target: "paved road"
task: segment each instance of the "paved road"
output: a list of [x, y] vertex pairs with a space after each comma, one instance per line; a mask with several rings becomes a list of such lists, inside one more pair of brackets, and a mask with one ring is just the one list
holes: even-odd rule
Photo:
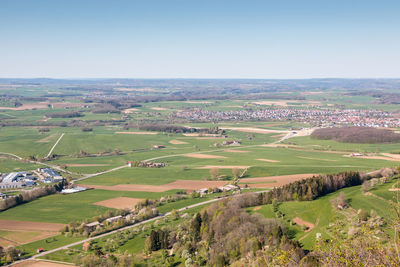
[[65, 134], [66, 133], [62, 133], [61, 135], [53, 146], [49, 152], [47, 156], [47, 158], [50, 157], [53, 151], [62, 138]]
[[124, 165], [111, 169], [101, 172], [97, 173], [84, 175], [83, 177], [73, 180], [72, 183], [86, 179], [103, 174], [111, 172], [124, 168], [128, 167], [128, 165]]
[[11, 153], [4, 152], [0, 152], [0, 154], [2, 154], [14, 157], [18, 159], [18, 160], [22, 160], [24, 159], [19, 156]]

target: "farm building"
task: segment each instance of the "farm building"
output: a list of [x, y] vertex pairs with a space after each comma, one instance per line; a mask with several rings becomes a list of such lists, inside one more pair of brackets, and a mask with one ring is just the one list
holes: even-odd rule
[[38, 184], [34, 181], [25, 181], [25, 183], [21, 185], [24, 186], [28, 186], [28, 187], [32, 186], [36, 186]]
[[1, 182], [0, 185], [0, 189], [8, 189], [17, 188], [21, 188], [23, 184], [20, 182], [13, 182], [9, 183]]
[[106, 222], [112, 223], [113, 222], [117, 222], [118, 220], [122, 218], [122, 216], [120, 215], [118, 216], [117, 216], [106, 219]]
[[97, 227], [101, 227], [103, 225], [99, 222], [98, 221], [90, 223], [89, 223], [84, 226], [86, 231], [88, 232], [92, 232], [92, 231], [96, 230]]
[[4, 177], [2, 181], [4, 183], [10, 183], [17, 182], [21, 180], [25, 177], [27, 176], [27, 172], [11, 172]]
[[240, 146], [241, 144], [241, 142], [239, 141], [223, 141], [222, 145], [236, 146]]
[[38, 172], [40, 172], [45, 176], [49, 178], [52, 178], [56, 180], [61, 180], [63, 179], [60, 173], [57, 171], [53, 169], [49, 168], [42, 168], [38, 169]]
[[83, 245], [83, 250], [86, 251], [88, 251], [90, 247], [90, 243], [88, 242], [87, 242], [83, 243], [82, 247]]

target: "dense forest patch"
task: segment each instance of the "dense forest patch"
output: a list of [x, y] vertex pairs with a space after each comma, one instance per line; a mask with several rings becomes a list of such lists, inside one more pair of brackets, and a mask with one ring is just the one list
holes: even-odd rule
[[352, 143], [392, 143], [400, 141], [400, 135], [390, 130], [386, 129], [380, 129], [369, 127], [336, 127], [332, 128], [328, 128], [318, 129], [311, 134], [311, 138], [323, 140], [332, 140], [341, 142]]

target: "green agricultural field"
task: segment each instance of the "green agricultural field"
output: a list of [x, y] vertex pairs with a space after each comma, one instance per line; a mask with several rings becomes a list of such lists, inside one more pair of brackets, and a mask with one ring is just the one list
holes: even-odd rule
[[57, 138], [56, 136], [47, 140], [41, 141], [47, 137], [51, 134], [39, 134], [38, 129], [26, 127], [17, 128], [11, 127], [4, 127], [0, 129], [0, 152], [5, 152], [15, 154], [21, 157], [27, 157], [31, 155], [35, 156], [38, 155], [42, 157], [46, 156], [49, 151], [53, 145]]
[[37, 241], [27, 244], [18, 247], [22, 249], [23, 249], [26, 254], [26, 256], [31, 256], [37, 254], [37, 250], [38, 248], [42, 248], [46, 251], [75, 242], [76, 242], [83, 239], [83, 237], [67, 237], [63, 235], [58, 235], [56, 236]]
[[0, 173], [14, 172], [17, 171], [33, 170], [36, 169], [41, 166], [41, 165], [29, 163], [26, 163], [12, 159], [8, 158], [1, 158], [1, 153], [0, 155]]
[[[201, 180], [210, 178], [210, 173], [209, 169], [198, 169], [205, 166], [243, 166], [251, 166], [245, 174], [244, 178], [309, 173], [333, 173], [352, 170], [369, 171], [389, 166], [396, 166], [398, 163], [390, 161], [343, 157], [343, 154], [328, 153], [317, 151], [311, 151], [282, 148], [260, 147], [245, 147], [241, 148], [233, 148], [244, 153], [225, 152], [223, 147], [215, 150], [217, 152], [205, 152], [203, 154], [221, 156], [225, 158], [212, 159], [188, 157], [180, 154], [170, 154], [165, 155], [166, 150], [148, 152], [133, 153], [132, 156], [138, 154], [155, 155], [156, 152], [164, 155], [156, 161], [167, 163], [167, 167], [163, 168], [127, 168], [97, 176], [81, 181], [82, 184], [105, 185], [128, 184], [139, 184], [160, 185], [169, 183], [178, 180]], [[232, 179], [232, 169], [219, 169], [220, 175], [225, 175], [227, 180]], [[274, 162], [269, 162], [258, 160], [261, 159], [274, 160]], [[124, 155], [125, 159], [133, 159]]]
[[[163, 168], [126, 168], [80, 181], [81, 184], [100, 185], [134, 184], [161, 185], [179, 180], [201, 180], [210, 178], [209, 170], [188, 169], [184, 170], [180, 167], [167, 167]], [[221, 175], [225, 174], [229, 177], [233, 173], [229, 170], [220, 170]]]
[[147, 198], [159, 199], [162, 196], [172, 194], [176, 192], [174, 190], [162, 193], [140, 192], [107, 191], [105, 190], [88, 190], [88, 191], [72, 194], [65, 195], [57, 194], [44, 197], [25, 204], [20, 205], [0, 213], [0, 219], [9, 220], [32, 221], [43, 222], [64, 223], [66, 224], [72, 221], [90, 218], [103, 213], [110, 208], [94, 205], [92, 204], [96, 202], [113, 198], [118, 197]]

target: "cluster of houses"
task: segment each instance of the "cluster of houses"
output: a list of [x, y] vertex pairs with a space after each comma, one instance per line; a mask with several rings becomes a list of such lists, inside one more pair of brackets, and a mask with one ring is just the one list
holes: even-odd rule
[[97, 221], [85, 224], [84, 226], [84, 230], [89, 233], [90, 233], [98, 229], [99, 229], [103, 228], [106, 223], [111, 224], [117, 222], [121, 220], [134, 224], [136, 220], [137, 217], [138, 216], [130, 213], [124, 216], [120, 215], [112, 217], [106, 219], [102, 222]]
[[211, 192], [209, 188], [203, 188], [198, 190], [198, 192], [202, 195], [209, 194], [207, 193], [219, 192], [225, 192], [234, 191], [240, 189], [240, 187], [236, 185], [230, 184], [227, 185], [218, 187], [214, 190]]
[[50, 168], [41, 168], [36, 171], [32, 172], [27, 171], [15, 172], [8, 173], [6, 174], [0, 175], [0, 189], [9, 189], [29, 187], [36, 186], [40, 183], [54, 183], [62, 181], [63, 178], [59, 172]]
[[323, 125], [348, 125], [372, 127], [400, 127], [400, 118], [394, 113], [377, 110], [336, 109], [315, 109], [279, 108], [255, 109], [248, 109], [229, 111], [218, 111], [199, 109], [194, 109], [181, 111], [174, 114], [176, 117], [190, 120], [195, 122], [214, 121], [244, 121], [248, 120], [252, 121], [257, 120], [280, 121], [296, 121], [305, 122], [320, 126]]
[[215, 148], [216, 147], [223, 146], [239, 146], [241, 145], [241, 141], [233, 140], [235, 141], [224, 141], [221, 143], [214, 143]]
[[132, 162], [133, 161], [128, 161], [127, 163], [128, 167], [134, 167], [151, 168], [162, 168], [166, 166], [166, 163], [160, 162], [161, 163], [155, 162], [138, 161]]

